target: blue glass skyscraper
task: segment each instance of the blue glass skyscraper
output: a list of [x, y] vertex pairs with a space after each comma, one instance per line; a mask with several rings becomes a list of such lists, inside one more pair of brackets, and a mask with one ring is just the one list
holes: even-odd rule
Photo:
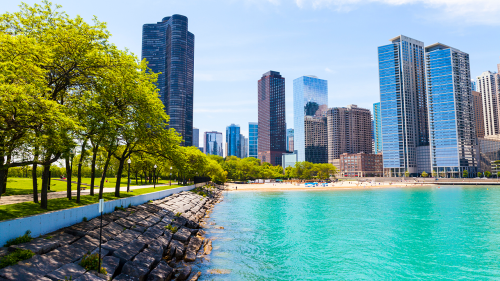
[[249, 143], [248, 148], [249, 152], [248, 157], [251, 157], [258, 158], [258, 123], [256, 122], [249, 122]]
[[[407, 173], [414, 176], [421, 170], [430, 169], [429, 155], [429, 141], [427, 107], [425, 88], [424, 46], [423, 42], [401, 35], [390, 40], [391, 44], [379, 47], [378, 50], [379, 68], [382, 129], [382, 137], [384, 172], [384, 176], [403, 176]], [[417, 163], [417, 154], [421, 159]]]
[[304, 161], [308, 161], [305, 151], [305, 116], [312, 116], [319, 117], [326, 116], [326, 112], [328, 109], [328, 91], [327, 80], [320, 79], [315, 76], [303, 76], [293, 80], [294, 112], [294, 151], [297, 151], [297, 161], [301, 162]]
[[241, 158], [241, 144], [240, 129], [239, 125], [231, 124], [231, 125], [226, 127], [226, 134], [227, 152], [227, 156], [235, 156], [239, 158]]
[[157, 85], [159, 89], [159, 96], [165, 107], [166, 112], [170, 117], [169, 126], [181, 134], [184, 141], [183, 145], [188, 146], [193, 145], [193, 94], [194, 72], [194, 35], [188, 31], [188, 21], [187, 17], [180, 15], [172, 15], [174, 16], [162, 18], [163, 20], [154, 24], [144, 24], [142, 36], [142, 59], [148, 60], [148, 66], [154, 73], [160, 73], [158, 77]]
[[205, 154], [210, 155], [217, 155], [222, 157], [223, 155], [223, 148], [222, 133], [220, 132], [213, 131], [211, 132], [205, 132], [204, 135], [204, 150]]
[[382, 122], [381, 115], [380, 106], [380, 102], [373, 104], [373, 125], [374, 145], [374, 153], [377, 154], [382, 151], [382, 125], [381, 120]]
[[469, 55], [458, 50], [440, 43], [436, 43], [425, 48], [426, 76], [426, 83], [428, 100], [432, 172], [439, 177], [462, 177], [465, 170], [471, 176], [477, 172], [478, 162], [477, 158], [475, 124], [473, 102], [473, 97], [471, 93]]

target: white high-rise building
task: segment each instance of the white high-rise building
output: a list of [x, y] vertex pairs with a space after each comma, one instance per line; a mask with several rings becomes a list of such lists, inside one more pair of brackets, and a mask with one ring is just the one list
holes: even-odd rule
[[500, 115], [500, 74], [489, 71], [486, 71], [476, 78], [476, 85], [477, 91], [481, 93], [482, 97], [482, 101], [484, 118], [484, 124], [485, 136], [489, 136], [496, 135], [500, 134], [500, 121], [499, 123]]

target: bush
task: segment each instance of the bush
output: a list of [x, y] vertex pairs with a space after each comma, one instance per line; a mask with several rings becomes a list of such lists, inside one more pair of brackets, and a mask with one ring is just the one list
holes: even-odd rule
[[31, 250], [27, 250], [17, 249], [17, 250], [7, 255], [2, 258], [0, 258], [0, 269], [11, 265], [14, 265], [20, 261], [28, 259], [34, 256], [35, 255]]
[[29, 230], [27, 230], [24, 235], [23, 235], [19, 237], [8, 240], [4, 246], [4, 247], [8, 247], [12, 245], [17, 245], [23, 243], [29, 242], [35, 238], [32, 238], [31, 235], [31, 231]]
[[87, 217], [83, 217], [82, 221], [85, 222], [89, 221], [88, 220]]
[[125, 211], [125, 209], [122, 205], [121, 207], [115, 206], [115, 211], [119, 210], [124, 211]]
[[172, 232], [172, 233], [176, 233], [178, 229], [178, 227], [175, 227], [169, 224], [170, 225], [165, 226], [165, 230], [166, 229]]
[[175, 217], [179, 217], [183, 214], [180, 212], [179, 212], [175, 214]]
[[[97, 271], [99, 264], [99, 253], [93, 254], [88, 253], [84, 255], [80, 264], [83, 267], [88, 271], [91, 270], [95, 270]], [[101, 266], [101, 268], [99, 272], [99, 273], [106, 274], [107, 274], [107, 272], [105, 268]], [[102, 258], [101, 260], [101, 264], [102, 266]]]

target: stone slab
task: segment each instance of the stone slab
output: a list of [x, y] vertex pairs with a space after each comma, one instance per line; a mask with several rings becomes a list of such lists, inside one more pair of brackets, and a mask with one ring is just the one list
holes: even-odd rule
[[55, 281], [64, 280], [73, 280], [77, 278], [86, 273], [86, 269], [81, 266], [73, 263], [69, 263], [50, 273], [45, 276], [50, 279]]
[[83, 249], [79, 248], [76, 248], [70, 245], [67, 245], [60, 247], [46, 254], [45, 256], [50, 257], [64, 264], [73, 262], [83, 257], [83, 256], [87, 251]]
[[18, 265], [27, 267], [28, 268], [32, 268], [37, 270], [38, 271], [43, 273], [42, 276], [43, 276], [51, 272], [64, 265], [62, 262], [60, 262], [49, 256], [43, 255], [36, 255], [31, 258], [24, 261], [19, 261]]
[[134, 240], [134, 241], [127, 245], [114, 252], [113, 255], [114, 256], [120, 259], [120, 264], [122, 265], [126, 263], [127, 261], [131, 261], [136, 255], [146, 247], [146, 244], [136, 240]]
[[73, 247], [82, 249], [86, 251], [90, 251], [94, 249], [95, 247], [99, 245], [99, 240], [92, 237], [86, 235], [72, 244], [71, 244]]
[[159, 281], [170, 280], [173, 276], [173, 268], [166, 264], [165, 261], [162, 261], [152, 270], [148, 276], [148, 281]]
[[76, 279], [72, 279], [75, 281], [105, 281], [106, 279], [101, 278], [89, 272], [86, 273]]
[[119, 235], [115, 237], [115, 240], [129, 243], [136, 239], [142, 234], [138, 232], [128, 229], [127, 229]]
[[112, 241], [108, 241], [107, 243], [101, 245], [101, 248], [108, 250], [110, 255], [112, 255], [114, 252], [128, 244], [126, 242], [113, 240]]
[[38, 238], [29, 242], [10, 246], [9, 249], [10, 251], [14, 251], [18, 249], [30, 250], [36, 254], [40, 255], [48, 252], [59, 247], [60, 245], [59, 241], [55, 240], [48, 239], [42, 238]]
[[117, 224], [128, 229], [135, 225], [135, 223], [131, 221], [124, 218], [122, 218], [114, 222]]
[[150, 270], [150, 269], [141, 265], [136, 263], [136, 262], [129, 261], [123, 266], [122, 270], [122, 274], [125, 274], [138, 278], [139, 281], [143, 281], [146, 280], [148, 274]]
[[191, 234], [191, 233], [190, 229], [183, 227], [179, 229], [178, 229], [176, 233], [173, 234], [172, 239], [181, 241], [182, 242], [186, 242], [188, 241]]
[[122, 273], [123, 274], [121, 274], [117, 276], [112, 280], [116, 281], [138, 281], [140, 280], [136, 277], [127, 275]]
[[139, 266], [141, 266], [145, 267], [149, 269], [152, 269], [153, 266], [156, 265], [155, 261], [155, 257], [151, 256], [149, 251], [147, 252], [145, 252], [143, 251], [136, 256], [134, 257], [133, 262]]
[[108, 280], [111, 280], [112, 277], [115, 273], [119, 266], [120, 262], [119, 258], [112, 256], [105, 256], [103, 259], [102, 267], [103, 267], [106, 269]]

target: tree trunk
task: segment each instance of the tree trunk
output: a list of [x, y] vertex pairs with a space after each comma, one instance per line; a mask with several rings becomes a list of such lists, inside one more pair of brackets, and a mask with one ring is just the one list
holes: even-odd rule
[[67, 197], [70, 201], [72, 198], [72, 184], [71, 180], [72, 176], [72, 169], [70, 161], [69, 154], [65, 159], [66, 171], [67, 189]]
[[104, 184], [108, 167], [109, 167], [110, 160], [112, 156], [111, 150], [110, 152], [109, 150], [107, 157], [103, 170], [103, 172], [100, 183], [99, 194], [99, 199], [102, 199], [103, 197], [103, 192]]
[[95, 172], [95, 168], [97, 155], [98, 147], [100, 147], [96, 144], [93, 148], [93, 156], [91, 166], [91, 170], [90, 195], [93, 196], [94, 196], [94, 190]]
[[47, 197], [48, 191], [48, 185], [50, 170], [50, 164], [44, 164], [43, 167], [42, 181], [41, 198], [41, 208], [43, 209], [47, 209], [48, 207]]
[[7, 166], [0, 168], [0, 197], [1, 199], [1, 195], [5, 193], [6, 191], [6, 182], [8, 170], [7, 171], [8, 167]]
[[85, 153], [85, 148], [87, 140], [88, 139], [85, 139], [81, 147], [81, 152], [79, 161], [78, 165], [77, 184], [77, 196], [76, 203], [80, 203], [81, 185], [81, 170]]
[[33, 190], [33, 202], [35, 203], [39, 203], [38, 196], [37, 169], [38, 157], [39, 157], [38, 153], [39, 153], [38, 147], [35, 147], [34, 161], [33, 162], [32, 172]]
[[135, 175], [136, 185], [138, 185], [137, 172], [135, 172]]
[[119, 161], [118, 174], [117, 172], [115, 191], [115, 197], [120, 197], [120, 191], [121, 179], [124, 166], [125, 159], [126, 159], [125, 155], [122, 155], [121, 159], [118, 159]]

